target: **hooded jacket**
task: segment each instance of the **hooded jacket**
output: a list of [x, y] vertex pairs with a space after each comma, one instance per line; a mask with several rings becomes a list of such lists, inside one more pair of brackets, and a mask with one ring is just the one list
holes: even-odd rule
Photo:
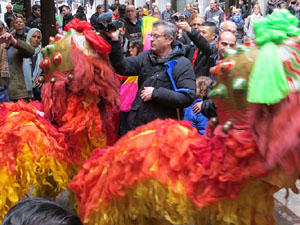
[[[112, 48], [110, 58], [113, 66], [118, 74], [127, 76], [138, 75], [138, 87], [139, 89], [128, 116], [128, 123], [131, 129], [134, 129], [138, 126], [145, 124], [158, 118], [162, 119], [169, 118], [178, 119], [177, 108], [183, 116], [183, 108], [191, 105], [195, 97], [196, 86], [195, 79], [195, 75], [190, 61], [184, 57], [185, 53], [183, 45], [179, 42], [174, 42], [172, 46], [173, 51], [163, 59], [158, 60], [155, 55], [151, 50], [146, 51], [135, 57], [123, 58], [123, 56], [120, 41], [111, 41]], [[190, 93], [183, 93], [174, 91], [169, 77], [166, 71], [164, 64], [173, 60], [177, 60], [177, 64], [173, 69], [172, 76], [178, 89], [181, 88], [189, 89]], [[141, 99], [140, 94], [144, 87], [154, 87], [152, 95], [152, 100], [145, 102]]]

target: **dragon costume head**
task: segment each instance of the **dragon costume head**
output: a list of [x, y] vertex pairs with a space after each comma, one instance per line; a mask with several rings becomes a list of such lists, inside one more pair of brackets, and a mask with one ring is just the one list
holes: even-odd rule
[[40, 65], [43, 69], [45, 73], [45, 83], [42, 90], [42, 102], [44, 106], [46, 116], [59, 127], [59, 131], [64, 133], [69, 139], [70, 147], [78, 150], [83, 158], [88, 157], [90, 152], [95, 148], [104, 146], [106, 142], [106, 136], [109, 136], [113, 129], [111, 127], [112, 109], [118, 109], [119, 105], [119, 83], [115, 78], [115, 73], [109, 62], [108, 54], [110, 53], [111, 47], [102, 37], [92, 30], [92, 26], [87, 22], [74, 19], [71, 23], [66, 26], [63, 34], [57, 34], [54, 38], [50, 37], [50, 44], [43, 49], [44, 59]]
[[300, 29], [297, 27], [299, 22], [297, 18], [286, 10], [276, 10], [273, 14], [254, 22], [254, 28], [256, 35], [255, 44], [238, 46], [236, 49], [228, 50], [227, 55], [224, 60], [210, 70], [217, 80], [215, 88], [210, 92], [210, 98], [218, 105], [218, 119], [227, 133], [229, 127], [250, 126], [252, 134], [255, 138], [261, 153], [266, 159], [268, 164], [271, 168], [279, 162], [286, 169], [290, 171], [295, 170], [294, 165], [299, 164], [294, 161], [300, 157], [296, 151], [299, 142], [298, 135], [300, 131], [299, 120], [299, 111], [298, 106], [300, 86], [300, 36]]

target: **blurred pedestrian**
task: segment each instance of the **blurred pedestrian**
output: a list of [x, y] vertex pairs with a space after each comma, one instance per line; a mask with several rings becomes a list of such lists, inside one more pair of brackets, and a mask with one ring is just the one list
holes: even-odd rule
[[91, 25], [93, 26], [94, 30], [98, 31], [99, 27], [98, 29], [98, 21], [99, 15], [101, 15], [104, 11], [104, 6], [102, 5], [97, 5], [96, 10], [96, 12], [91, 16], [90, 21]]
[[92, 9], [94, 2], [94, 0], [89, 0], [90, 8], [91, 9]]
[[172, 8], [172, 4], [170, 3], [166, 3], [166, 11], [165, 9], [162, 13], [162, 19], [164, 20], [168, 20], [166, 21], [172, 22], [172, 17], [175, 13], [175, 12]]
[[10, 17], [11, 19], [14, 13], [13, 12], [13, 8], [11, 4], [8, 4], [6, 7], [7, 12], [4, 14], [4, 21], [9, 28], [10, 25], [8, 21], [7, 23], [7, 19]]
[[73, 17], [71, 12], [71, 8], [69, 6], [65, 5], [62, 6], [62, 11], [64, 15], [63, 20], [63, 29], [64, 29], [66, 25], [72, 21]]
[[186, 4], [184, 11], [184, 15], [187, 19], [188, 17], [188, 23], [190, 23], [191, 14], [192, 12], [191, 5], [190, 4]]
[[41, 12], [40, 5], [33, 5], [32, 8], [32, 12], [31, 16], [27, 19], [26, 27], [27, 26], [30, 28], [40, 28], [41, 26], [41, 21], [40, 14]]
[[244, 28], [245, 29], [246, 37], [246, 38], [255, 39], [255, 35], [253, 27], [253, 23], [255, 20], [263, 17], [261, 13], [261, 11], [259, 5], [255, 5], [252, 11], [253, 11], [251, 15], [247, 17]]
[[278, 0], [270, 0], [267, 2], [266, 15], [271, 14], [272, 14], [274, 9], [275, 9], [278, 2]]
[[67, 0], [67, 3], [69, 7], [71, 10], [69, 11], [72, 11], [72, 2], [74, 1], [70, 0]]
[[224, 20], [224, 13], [219, 7], [217, 3], [217, 0], [211, 0], [209, 1], [210, 7], [205, 10], [204, 15], [205, 21], [214, 22], [218, 28], [220, 25]]

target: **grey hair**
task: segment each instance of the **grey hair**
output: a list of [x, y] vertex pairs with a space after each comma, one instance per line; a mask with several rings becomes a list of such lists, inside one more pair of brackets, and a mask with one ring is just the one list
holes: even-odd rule
[[176, 37], [176, 33], [177, 29], [176, 26], [172, 23], [168, 21], [164, 20], [159, 20], [153, 23], [153, 27], [161, 26], [165, 27], [164, 28], [165, 37], [173, 37], [175, 41]]

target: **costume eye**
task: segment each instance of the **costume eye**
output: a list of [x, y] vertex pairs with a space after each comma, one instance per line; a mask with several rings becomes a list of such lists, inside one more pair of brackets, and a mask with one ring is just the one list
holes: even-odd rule
[[247, 90], [247, 83], [246, 79], [239, 77], [235, 78], [234, 78], [232, 82], [232, 86], [233, 90], [239, 91], [243, 91]]

